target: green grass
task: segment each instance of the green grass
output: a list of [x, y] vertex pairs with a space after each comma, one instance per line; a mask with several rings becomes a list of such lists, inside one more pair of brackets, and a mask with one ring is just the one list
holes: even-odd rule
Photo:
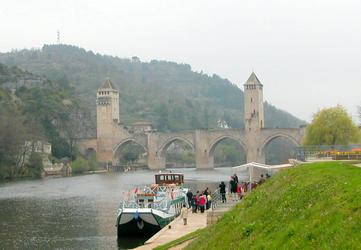
[[325, 162], [305, 165], [279, 172], [247, 197], [244, 201], [229, 212], [217, 223], [203, 230], [198, 236], [186, 249], [328, 249], [361, 249], [361, 169], [342, 162]]

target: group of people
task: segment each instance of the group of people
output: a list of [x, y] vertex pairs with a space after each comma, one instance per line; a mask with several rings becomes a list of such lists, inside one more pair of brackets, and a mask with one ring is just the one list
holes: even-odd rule
[[184, 204], [181, 210], [180, 216], [183, 219], [184, 225], [187, 225], [188, 209], [192, 207], [192, 213], [197, 213], [198, 209], [202, 214], [203, 212], [211, 207], [212, 200], [211, 191], [210, 193], [208, 186], [204, 191], [200, 193], [198, 190], [195, 195], [193, 194], [190, 188], [186, 194], [189, 207], [188, 207]]
[[209, 209], [211, 207], [212, 199], [211, 192], [208, 187], [203, 191], [201, 192], [197, 191], [194, 195], [190, 189], [189, 189], [187, 193], [187, 197], [189, 206], [192, 208], [192, 213], [197, 213], [198, 209], [201, 213], [204, 213], [204, 211]]
[[[262, 173], [258, 182], [248, 183], [250, 182], [239, 182], [238, 178], [239, 177], [235, 174], [230, 177], [229, 186], [230, 191], [232, 200], [235, 201], [242, 199], [249, 188], [254, 188], [258, 185], [264, 183], [266, 179], [265, 179], [263, 174]], [[226, 185], [223, 180], [219, 185], [219, 190], [221, 195], [222, 203], [224, 203], [227, 201], [226, 194]], [[266, 177], [267, 178], [271, 177], [270, 176], [267, 172]]]
[[[246, 191], [247, 187], [245, 186], [247, 185], [245, 182], [239, 183], [238, 177], [235, 173], [233, 176], [231, 176], [229, 183], [230, 187], [230, 191], [232, 200], [235, 201], [241, 199]], [[226, 194], [226, 184], [222, 181], [219, 185], [219, 189], [221, 196], [222, 203], [224, 203], [227, 201]]]
[[[189, 206], [183, 205], [181, 212], [181, 217], [184, 221], [184, 225], [187, 225], [188, 209], [192, 207], [192, 213], [197, 213], [199, 210], [202, 214], [207, 209], [211, 208], [212, 204], [212, 196], [210, 191], [208, 187], [202, 192], [197, 191], [194, 195], [190, 188], [186, 194]], [[230, 177], [229, 186], [232, 201], [236, 201], [242, 199], [245, 194], [249, 188], [254, 188], [258, 185], [264, 183], [266, 179], [262, 173], [259, 180], [260, 181], [251, 183], [247, 182], [239, 182], [238, 176], [235, 174]], [[222, 204], [223, 203], [227, 202], [226, 193], [226, 185], [223, 180], [219, 185], [219, 192], [221, 195]], [[266, 174], [266, 178], [269, 178], [271, 176], [268, 174]]]

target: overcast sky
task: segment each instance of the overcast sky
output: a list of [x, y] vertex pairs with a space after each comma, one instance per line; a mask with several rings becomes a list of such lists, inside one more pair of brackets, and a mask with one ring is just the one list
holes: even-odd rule
[[264, 97], [266, 101], [303, 119], [310, 121], [313, 114], [321, 108], [342, 104], [358, 123], [356, 106], [361, 105], [361, 0], [296, 0], [238, 0], [234, 1], [162, 0], [104, 0], [100, 1], [80, 0], [75, 1], [65, 0], [60, 1], [40, 0], [1, 0], [0, 11], [0, 52], [7, 52], [14, 48], [40, 48], [44, 44], [56, 43], [57, 30], [60, 30], [61, 42], [79, 46], [91, 51], [122, 57], [138, 56], [142, 61], [161, 59], [190, 64], [195, 71], [202, 71], [208, 74], [217, 74], [242, 87], [253, 69], [264, 86]]

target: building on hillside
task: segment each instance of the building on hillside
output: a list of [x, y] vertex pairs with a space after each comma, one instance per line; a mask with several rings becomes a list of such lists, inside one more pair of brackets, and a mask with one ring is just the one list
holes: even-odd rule
[[45, 141], [37, 140], [39, 141], [25, 141], [24, 146], [21, 153], [24, 158], [24, 162], [28, 162], [31, 153], [33, 152], [37, 153], [41, 156], [43, 165], [44, 168], [51, 167], [52, 167], [52, 164], [50, 160], [49, 161], [49, 156], [51, 156], [51, 152], [52, 148], [50, 143]]

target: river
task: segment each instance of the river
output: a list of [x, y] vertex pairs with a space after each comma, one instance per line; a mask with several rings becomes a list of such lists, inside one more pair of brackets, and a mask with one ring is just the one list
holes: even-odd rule
[[[147, 239], [129, 238], [117, 240], [115, 223], [118, 204], [121, 198], [122, 192], [133, 189], [137, 186], [142, 186], [154, 182], [154, 172], [145, 170], [125, 173], [112, 173], [88, 175], [60, 178], [47, 178], [43, 179], [1, 183], [0, 188], [0, 249], [123, 249], [132, 248], [143, 243]], [[208, 187], [213, 191], [221, 180], [228, 181], [232, 171], [229, 167], [211, 170], [179, 169], [171, 171], [185, 173], [185, 186], [190, 187], [194, 190], [202, 190]], [[245, 174], [239, 175], [240, 179], [246, 178]]]

